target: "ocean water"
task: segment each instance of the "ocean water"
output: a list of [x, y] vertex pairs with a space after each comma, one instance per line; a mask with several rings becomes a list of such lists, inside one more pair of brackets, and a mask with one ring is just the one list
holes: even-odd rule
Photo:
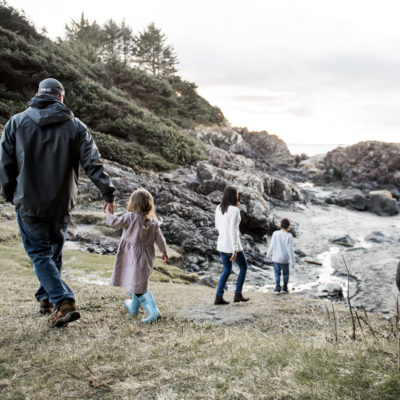
[[340, 146], [347, 146], [343, 144], [307, 144], [291, 143], [287, 143], [287, 145], [292, 155], [300, 154], [304, 153], [308, 155], [309, 156], [313, 156], [319, 154], [323, 154]]

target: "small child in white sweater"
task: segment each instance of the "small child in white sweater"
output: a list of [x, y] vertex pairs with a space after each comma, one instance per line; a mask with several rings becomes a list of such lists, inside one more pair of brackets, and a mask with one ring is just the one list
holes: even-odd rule
[[[290, 227], [290, 221], [285, 217], [281, 222], [281, 230], [273, 232], [271, 243], [267, 254], [267, 258], [271, 258], [274, 264], [275, 282], [276, 283], [275, 290], [275, 294], [279, 295], [282, 289], [282, 293], [288, 293], [289, 271], [289, 265], [294, 268], [294, 242], [292, 234], [289, 233]], [[280, 281], [281, 272], [283, 275], [283, 288], [281, 288]]]

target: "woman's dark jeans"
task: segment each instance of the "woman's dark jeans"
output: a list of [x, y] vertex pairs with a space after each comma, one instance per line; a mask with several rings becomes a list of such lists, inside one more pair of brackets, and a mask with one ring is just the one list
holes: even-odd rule
[[57, 310], [62, 300], [69, 299], [74, 299], [74, 295], [72, 291], [65, 282], [61, 279], [62, 257], [62, 251], [68, 228], [68, 223], [61, 223], [55, 219], [47, 218], [34, 218], [21, 216], [17, 212], [17, 220], [19, 227], [21, 236], [26, 252], [31, 259], [33, 264], [34, 271], [39, 279], [40, 285], [35, 295], [37, 300], [49, 299], [50, 303], [53, 303]]
[[[229, 259], [232, 257], [232, 253], [226, 253], [220, 252], [220, 256], [224, 267], [224, 269], [220, 277], [217, 289], [217, 296], [222, 296], [224, 292], [225, 285], [232, 271], [232, 263]], [[236, 288], [235, 292], [239, 294], [242, 290], [245, 279], [247, 268], [247, 261], [244, 252], [240, 251], [238, 253], [235, 261], [238, 265], [240, 269], [240, 272], [237, 279]]]
[[275, 282], [276, 284], [275, 291], [280, 292], [281, 290], [280, 279], [281, 271], [283, 275], [283, 290], [287, 291], [287, 287], [289, 280], [289, 264], [286, 264], [274, 263]]

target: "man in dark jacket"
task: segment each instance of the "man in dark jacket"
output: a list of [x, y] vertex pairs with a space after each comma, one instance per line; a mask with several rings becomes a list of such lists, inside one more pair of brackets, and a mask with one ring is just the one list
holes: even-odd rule
[[40, 304], [40, 312], [44, 314], [49, 313], [55, 309], [48, 322], [50, 327], [61, 327], [80, 318], [73, 292], [61, 278], [62, 252], [70, 219], [70, 213], [75, 205], [80, 164], [101, 193], [105, 202], [104, 208], [114, 212], [114, 193], [115, 189], [100, 160], [100, 155], [93, 139], [85, 126], [63, 103], [65, 93], [63, 85], [57, 80], [50, 78], [42, 81], [35, 97], [28, 103], [30, 107], [22, 113], [12, 116], [5, 126], [0, 143], [0, 182], [3, 197], [15, 205], [20, 232], [25, 249], [33, 263], [34, 270], [40, 282], [40, 286], [35, 295]]

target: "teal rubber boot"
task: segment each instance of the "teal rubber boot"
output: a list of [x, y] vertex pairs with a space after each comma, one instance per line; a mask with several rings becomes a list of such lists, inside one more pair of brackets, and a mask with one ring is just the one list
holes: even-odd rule
[[139, 300], [142, 305], [148, 314], [148, 318], [142, 319], [142, 323], [151, 323], [157, 321], [161, 316], [160, 312], [157, 307], [154, 301], [154, 299], [151, 292], [149, 291], [148, 291], [140, 297], [139, 296]]
[[132, 317], [136, 316], [138, 313], [139, 308], [140, 304], [139, 299], [135, 294], [132, 294], [132, 299], [130, 300], [125, 300], [125, 306], [129, 313]]

